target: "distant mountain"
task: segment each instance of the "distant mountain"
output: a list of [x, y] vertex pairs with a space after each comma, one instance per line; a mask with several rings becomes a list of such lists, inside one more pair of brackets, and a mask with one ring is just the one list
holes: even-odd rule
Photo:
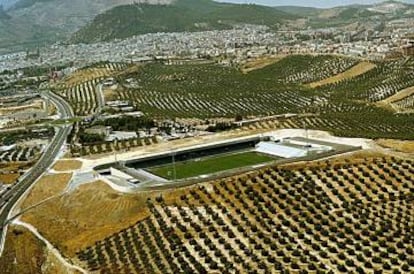
[[135, 2], [158, 3], [168, 3], [173, 0], [18, 0], [7, 10], [7, 14], [11, 17], [6, 21], [0, 19], [0, 53], [2, 48], [12, 48], [12, 50], [21, 50], [30, 47], [42, 45], [58, 40], [65, 39], [80, 28], [88, 23], [97, 15], [107, 10], [119, 5], [131, 4]]
[[0, 54], [6, 50], [21, 50], [61, 40], [76, 42], [89, 42], [128, 37], [132, 35], [153, 32], [190, 31], [198, 31], [216, 29], [227, 29], [238, 23], [263, 24], [275, 29], [287, 21], [291, 26], [321, 28], [328, 27], [340, 27], [355, 26], [356, 32], [367, 26], [383, 26], [386, 21], [405, 17], [410, 18], [414, 15], [414, 5], [393, 1], [389, 1], [372, 5], [356, 5], [324, 9], [288, 6], [275, 8], [256, 5], [220, 3], [209, 0], [0, 0], [0, 5], [4, 5], [5, 9], [0, 9]]
[[217, 29], [225, 29], [232, 28], [234, 24], [246, 23], [251, 24], [260, 24], [275, 28], [284, 20], [297, 18], [297, 15], [291, 15], [274, 8], [249, 4], [225, 4], [207, 0], [178, 0], [169, 5], [134, 4], [116, 7], [104, 13], [99, 15], [89, 24], [74, 34], [71, 40], [73, 42], [82, 42], [87, 43], [99, 41], [105, 41], [117, 38], [124, 38], [140, 34], [155, 32], [166, 32], [199, 31]]
[[367, 10], [374, 12], [385, 14], [403, 14], [410, 10], [414, 8], [414, 4], [409, 4], [398, 1], [388, 1], [373, 5], [367, 8]]
[[290, 6], [278, 6], [275, 8], [284, 12], [300, 16], [311, 16], [315, 15], [322, 10], [322, 9], [310, 7], [291, 6]]
[[278, 7], [276, 8], [290, 14], [303, 17], [307, 19], [306, 24], [311, 27], [317, 28], [332, 27], [343, 27], [348, 25], [355, 24], [362, 26], [375, 25], [379, 25], [384, 22], [405, 17], [412, 17], [414, 13], [414, 5], [405, 3], [398, 1], [387, 1], [385, 2], [369, 5], [362, 5], [358, 4], [325, 9], [321, 9], [302, 7], [287, 6], [283, 7]]
[[13, 10], [27, 8], [32, 6], [36, 4], [37, 3], [41, 3], [50, 2], [54, 0], [19, 0], [14, 3], [14, 4], [10, 6], [10, 9], [15, 9]]
[[5, 20], [10, 19], [10, 17], [4, 9], [4, 8], [1, 4], [0, 6], [0, 20]]
[[1, 4], [4, 8], [6, 10], [19, 0], [0, 0], [0, 6]]

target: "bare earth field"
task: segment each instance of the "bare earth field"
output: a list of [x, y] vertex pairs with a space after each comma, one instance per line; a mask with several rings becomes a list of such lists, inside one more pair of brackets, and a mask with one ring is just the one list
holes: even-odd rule
[[[40, 233], [52, 243], [60, 249], [64, 254], [72, 257], [80, 249], [92, 244], [101, 239], [135, 223], [147, 217], [149, 213], [148, 209], [145, 205], [148, 197], [155, 197], [158, 193], [145, 193], [130, 195], [121, 194], [115, 191], [103, 182], [97, 182], [89, 184], [82, 185], [73, 192], [66, 194], [59, 198], [48, 201], [22, 215], [22, 221], [29, 223], [37, 228]], [[165, 199], [173, 201], [182, 193], [179, 189], [170, 198], [167, 192]]]
[[414, 153], [414, 141], [395, 140], [385, 139], [376, 140], [378, 141], [376, 142], [381, 146], [387, 148], [389, 148], [395, 150], [399, 152], [410, 153]]
[[398, 107], [395, 105], [393, 104], [405, 98], [413, 95], [414, 93], [414, 87], [410, 87], [397, 92], [396, 94], [385, 99], [376, 103], [377, 106], [386, 108], [397, 112], [400, 111]]
[[73, 256], [76, 251], [82, 247], [89, 245], [102, 238], [121, 229], [126, 226], [131, 225], [146, 217], [148, 212], [144, 210], [145, 206], [146, 197], [142, 195], [123, 195], [118, 193], [102, 182], [97, 182], [92, 184], [82, 185], [72, 193], [67, 194], [56, 200], [52, 200], [41, 205], [23, 215], [22, 220], [35, 226], [39, 232], [66, 254]]
[[394, 95], [387, 98], [386, 99], [379, 102], [377, 103], [380, 104], [388, 104], [398, 101], [414, 94], [414, 87], [410, 87], [400, 91]]
[[81, 161], [73, 160], [60, 160], [54, 165], [53, 169], [60, 172], [77, 170], [81, 168], [82, 167], [82, 163]]
[[42, 100], [37, 100], [33, 102], [33, 103], [25, 105], [10, 107], [8, 107], [0, 108], [0, 115], [5, 115], [13, 113], [19, 111], [23, 111], [36, 110], [43, 109], [43, 104]]
[[28, 163], [8, 163], [6, 164], [0, 164], [0, 172], [1, 170], [0, 177], [0, 182], [7, 184], [9, 184], [13, 183], [20, 177], [19, 172], [18, 174], [19, 169], [26, 169], [30, 168], [32, 164]]
[[64, 80], [65, 84], [69, 86], [76, 85], [80, 83], [86, 82], [100, 77], [106, 77], [111, 75], [112, 73], [111, 71], [105, 68], [94, 68], [92, 69], [86, 69], [78, 71], [74, 73], [65, 79]]
[[322, 86], [339, 82], [344, 80], [353, 78], [363, 74], [367, 72], [376, 67], [376, 65], [372, 63], [368, 62], [361, 62], [348, 70], [344, 72], [317, 82], [310, 83], [309, 86], [312, 88], [314, 88]]
[[19, 174], [0, 174], [0, 182], [4, 183], [5, 184], [11, 184], [15, 182], [20, 176]]
[[1, 273], [6, 274], [11, 273], [9, 274], [15, 273], [24, 274], [41, 273], [43, 263], [47, 260], [44, 251], [44, 244], [36, 238], [31, 232], [23, 228], [19, 228], [14, 226], [11, 226], [8, 231], [4, 252], [0, 259]]
[[35, 185], [27, 197], [23, 202], [21, 208], [23, 209], [37, 204], [48, 198], [53, 197], [62, 193], [71, 179], [72, 175], [71, 173], [65, 173], [59, 174], [47, 175], [43, 176]]
[[287, 56], [284, 55], [279, 55], [281, 56], [274, 57], [260, 58], [250, 61], [244, 65], [241, 69], [242, 73], [248, 73], [255, 70], [261, 69], [265, 67], [276, 63], [283, 59], [283, 58]]

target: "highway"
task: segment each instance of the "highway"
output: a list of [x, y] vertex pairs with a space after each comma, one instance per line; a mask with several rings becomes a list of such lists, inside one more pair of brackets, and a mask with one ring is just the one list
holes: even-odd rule
[[[0, 257], [3, 250], [7, 229], [7, 225], [14, 217], [9, 216], [14, 207], [21, 197], [52, 164], [65, 144], [67, 137], [71, 131], [72, 125], [67, 124], [60, 127], [56, 127], [55, 135], [36, 164], [25, 174], [8, 190], [0, 197]], [[49, 91], [45, 91], [41, 93], [45, 99], [50, 101], [56, 106], [61, 117], [61, 119], [69, 119], [74, 117], [73, 111], [69, 104], [65, 100]]]

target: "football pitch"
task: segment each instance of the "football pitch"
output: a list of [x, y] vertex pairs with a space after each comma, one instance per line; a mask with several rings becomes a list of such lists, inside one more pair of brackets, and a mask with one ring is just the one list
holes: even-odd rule
[[[202, 175], [210, 174], [227, 170], [260, 164], [277, 160], [278, 158], [250, 151], [249, 152], [221, 155], [210, 157], [195, 159], [183, 162], [177, 162], [175, 166], [176, 179], [181, 179], [195, 177]], [[170, 164], [152, 168], [149, 169], [149, 172], [161, 177], [168, 179], [174, 179], [174, 167], [172, 163]]]

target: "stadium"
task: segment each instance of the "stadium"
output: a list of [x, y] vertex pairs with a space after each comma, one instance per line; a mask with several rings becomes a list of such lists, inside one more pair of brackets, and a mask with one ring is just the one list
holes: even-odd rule
[[277, 138], [270, 134], [266, 135], [259, 135], [235, 139], [176, 150], [171, 150], [156, 154], [124, 161], [119, 161], [95, 167], [95, 171], [113, 183], [124, 187], [139, 188], [167, 187], [181, 185], [188, 185], [208, 179], [215, 179], [234, 175], [272, 165], [315, 160], [360, 149], [360, 147], [328, 142], [301, 137]]

